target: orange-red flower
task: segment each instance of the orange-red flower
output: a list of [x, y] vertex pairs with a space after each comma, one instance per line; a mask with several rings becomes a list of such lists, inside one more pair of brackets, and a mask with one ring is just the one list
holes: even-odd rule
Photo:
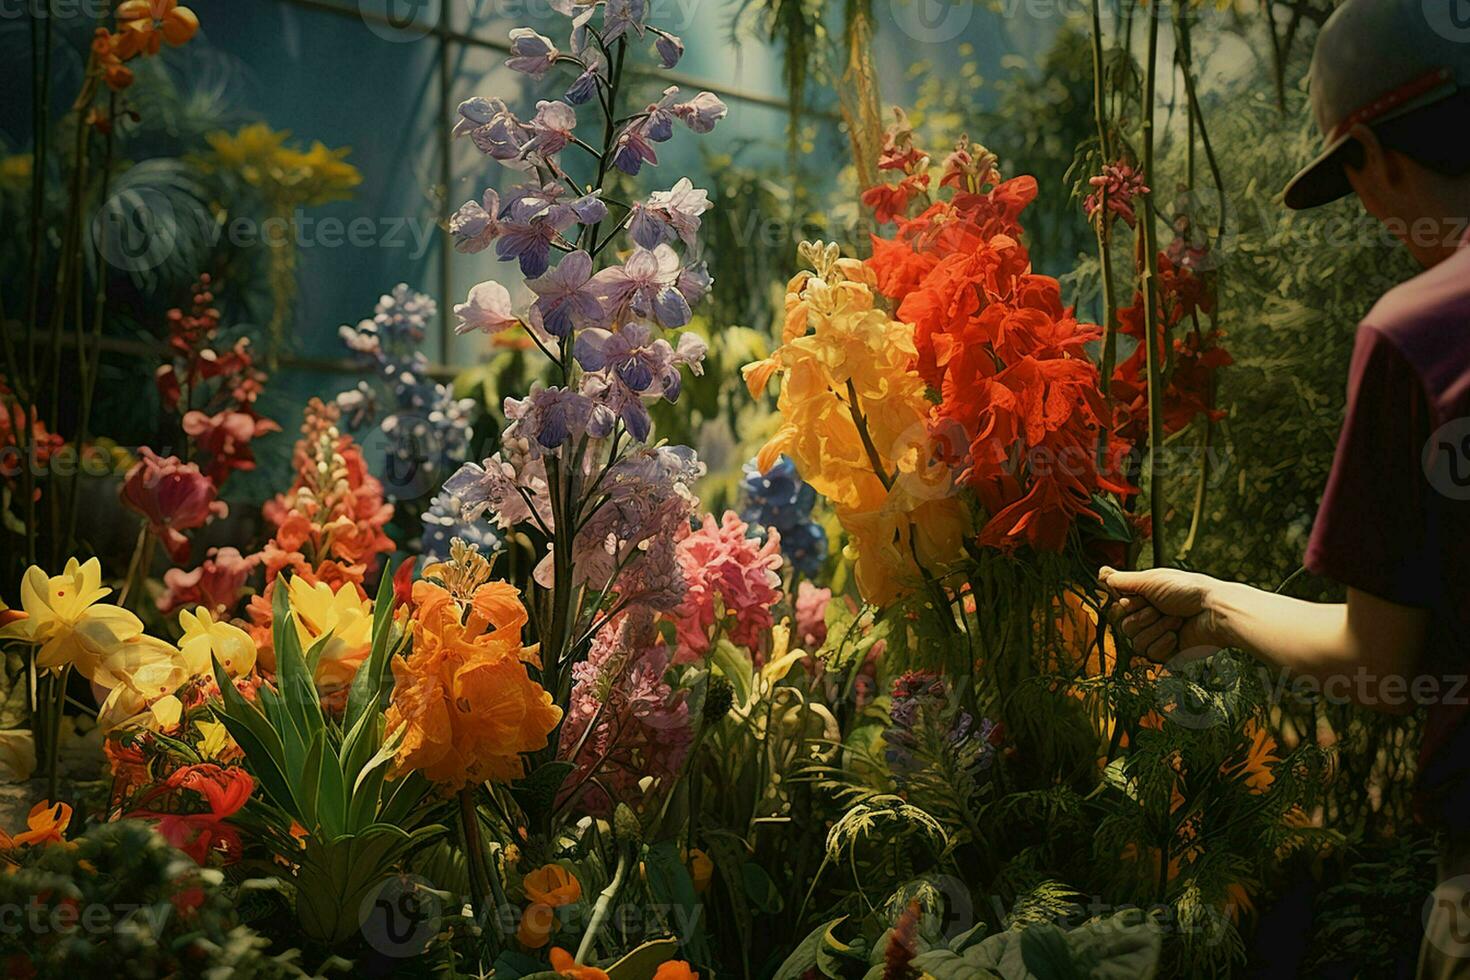
[[34, 846], [65, 842], [64, 836], [73, 812], [71, 807], [64, 803], [53, 803], [42, 801], [34, 806], [28, 814], [26, 830], [11, 836], [0, 830], [0, 850], [6, 850], [21, 846]]
[[653, 976], [653, 980], [699, 980], [700, 974], [693, 970], [688, 962], [680, 960], [670, 960], [660, 965]]
[[550, 962], [553, 970], [565, 977], [575, 980], [609, 980], [608, 974], [599, 968], [577, 964], [575, 957], [570, 952], [555, 946], [550, 952]]
[[177, 0], [126, 0], [116, 9], [120, 42], [118, 48], [119, 56], [125, 60], [141, 53], [147, 56], [156, 55], [165, 41], [171, 46], [179, 46], [188, 42], [197, 32], [199, 25], [197, 17], [190, 8], [178, 5]]
[[561, 865], [548, 864], [525, 875], [522, 881], [523, 890], [528, 901], [556, 908], [579, 901], [582, 893], [580, 882], [573, 874]]
[[242, 851], [242, 841], [238, 830], [227, 821], [244, 808], [254, 789], [254, 778], [239, 767], [223, 768], [209, 762], [178, 768], [160, 785], [158, 797], [184, 790], [197, 794], [209, 809], [203, 812], [176, 812], [139, 809], [128, 816], [154, 819], [162, 836], [201, 865], [205, 864], [212, 852], [219, 851], [227, 863], [238, 860]]
[[1097, 466], [1097, 448], [1108, 417], [1096, 369], [1083, 347], [1099, 335], [1098, 327], [1080, 323], [1062, 303], [1057, 280], [1033, 273], [1018, 218], [1038, 192], [1034, 177], [1001, 181], [988, 165], [981, 180], [995, 185], [982, 192], [975, 183], [900, 224], [893, 239], [874, 238], [874, 252], [868, 263], [884, 293], [897, 303], [897, 318], [913, 325], [916, 371], [941, 398], [933, 413], [936, 444], [950, 452], [961, 482], [972, 487], [989, 516], [979, 535], [980, 543], [1008, 551], [1024, 543], [1038, 550], [1060, 550], [1079, 516], [1093, 516], [1092, 497], [1101, 492], [1131, 493], [1129, 486], [1111, 475], [1127, 446], [1110, 444], [1104, 469]]
[[448, 590], [427, 580], [414, 584], [415, 617], [411, 653], [393, 660], [395, 685], [387, 716], [388, 731], [402, 733], [394, 764], [399, 771], [419, 770], [448, 793], [485, 779], [508, 781], [524, 774], [522, 753], [542, 748], [561, 717], [561, 709], [552, 703], [551, 695], [530, 678], [522, 661], [533, 655], [522, 646], [521, 631], [528, 618], [516, 589], [502, 581], [480, 585], [467, 602], [458, 601]]

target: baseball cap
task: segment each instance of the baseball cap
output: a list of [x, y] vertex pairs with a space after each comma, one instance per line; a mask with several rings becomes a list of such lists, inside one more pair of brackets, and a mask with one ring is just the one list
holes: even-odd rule
[[1345, 0], [1319, 31], [1309, 72], [1309, 97], [1314, 116], [1324, 137], [1323, 151], [1288, 182], [1283, 195], [1287, 208], [1304, 209], [1326, 204], [1353, 191], [1343, 168], [1343, 150], [1351, 141], [1348, 131], [1358, 123], [1370, 125], [1397, 118], [1470, 87], [1470, 19], [1459, 14], [1459, 0]]

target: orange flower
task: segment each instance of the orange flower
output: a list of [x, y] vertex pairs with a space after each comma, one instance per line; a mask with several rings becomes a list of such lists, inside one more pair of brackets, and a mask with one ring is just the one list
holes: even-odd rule
[[149, 56], [156, 55], [165, 41], [171, 46], [179, 46], [189, 41], [200, 27], [197, 17], [190, 8], [177, 5], [177, 0], [126, 0], [117, 9], [120, 43], [118, 47], [118, 55], [125, 60], [139, 53]]
[[551, 906], [537, 903], [527, 907], [523, 913], [517, 932], [517, 941], [528, 949], [539, 949], [547, 945], [551, 935], [560, 925]]
[[699, 974], [685, 961], [668, 961], [661, 964], [653, 976], [653, 980], [699, 980]]
[[68, 804], [43, 801], [31, 808], [27, 819], [28, 829], [11, 837], [0, 830], [0, 851], [22, 846], [31, 846], [65, 842], [64, 835], [72, 815], [72, 809]]
[[122, 35], [109, 33], [105, 28], [97, 28], [92, 43], [93, 62], [108, 87], [114, 91], [121, 91], [133, 84], [134, 76], [132, 70], [122, 63], [122, 58], [119, 54], [123, 40]]
[[556, 908], [576, 902], [581, 898], [582, 891], [578, 879], [562, 866], [554, 864], [548, 864], [524, 876], [522, 884], [526, 897], [530, 902]]
[[1246, 721], [1242, 734], [1250, 739], [1245, 758], [1232, 764], [1222, 764], [1220, 771], [1222, 775], [1237, 775], [1242, 779], [1251, 793], [1255, 795], [1264, 794], [1274, 782], [1274, 766], [1282, 760], [1276, 753], [1277, 743], [1268, 730], [1252, 718]]
[[551, 949], [550, 958], [552, 969], [564, 977], [568, 977], [574, 980], [610, 980], [608, 974], [601, 969], [577, 964], [573, 955], [558, 947]]
[[686, 863], [691, 875], [695, 891], [701, 893], [707, 889], [712, 877], [714, 868], [713, 863], [705, 851], [698, 848], [691, 848]]
[[447, 793], [481, 780], [511, 781], [525, 773], [521, 753], [541, 748], [562, 716], [549, 693], [529, 677], [521, 661], [527, 654], [521, 643], [521, 629], [528, 617], [514, 589], [504, 583], [488, 583], [475, 590], [468, 603], [460, 603], [445, 588], [428, 581], [419, 581], [412, 590], [418, 618], [412, 623], [412, 653], [393, 661], [395, 685], [386, 720], [389, 731], [404, 729], [395, 761], [397, 771], [420, 770]]

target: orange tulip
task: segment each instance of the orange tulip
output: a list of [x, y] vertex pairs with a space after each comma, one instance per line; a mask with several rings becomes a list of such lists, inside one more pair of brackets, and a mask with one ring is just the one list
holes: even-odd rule
[[686, 961], [668, 961], [661, 964], [653, 976], [652, 980], [699, 980], [699, 975]]
[[537, 903], [529, 906], [524, 910], [517, 932], [517, 940], [528, 949], [540, 949], [548, 944], [551, 934], [560, 926], [552, 908], [545, 904]]
[[524, 876], [522, 883], [526, 898], [533, 903], [556, 908], [579, 901], [582, 893], [580, 884], [576, 877], [563, 867], [555, 864], [548, 864]]

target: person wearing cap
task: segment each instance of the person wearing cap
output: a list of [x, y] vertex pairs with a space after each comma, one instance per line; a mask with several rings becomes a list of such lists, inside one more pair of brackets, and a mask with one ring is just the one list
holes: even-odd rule
[[1419, 817], [1441, 828], [1440, 886], [1427, 904], [1419, 977], [1470, 977], [1470, 394], [1470, 247], [1465, 247], [1470, 213], [1470, 25], [1453, 20], [1454, 0], [1347, 0], [1329, 18], [1318, 35], [1309, 75], [1309, 98], [1324, 139], [1323, 151], [1286, 186], [1283, 203], [1293, 210], [1317, 206], [1353, 194], [1427, 270], [1386, 293], [1358, 324], [1348, 380], [1348, 404], [1331, 471], [1305, 557], [1306, 567], [1347, 587], [1344, 604], [1312, 603], [1191, 572], [1163, 568], [1131, 573], [1104, 568], [1099, 577], [1116, 597], [1121, 627], [1137, 652], [1155, 660], [1180, 662], [1232, 646], [1298, 677], [1316, 681], [1323, 696], [1396, 712], [1427, 706], [1415, 796]]

